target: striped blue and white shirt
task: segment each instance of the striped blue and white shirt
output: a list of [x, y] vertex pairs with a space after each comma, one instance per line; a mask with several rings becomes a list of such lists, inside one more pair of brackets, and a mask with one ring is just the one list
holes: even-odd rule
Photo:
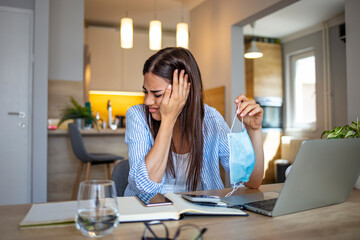
[[[145, 162], [145, 158], [148, 153], [154, 144], [154, 140], [146, 121], [146, 117], [144, 109], [144, 105], [135, 105], [128, 110], [126, 116], [126, 130], [125, 141], [128, 146], [130, 169], [128, 180], [128, 185], [125, 191], [125, 196], [129, 196], [141, 194], [160, 193], [165, 181], [165, 174], [160, 183], [150, 181]], [[229, 173], [229, 148], [227, 135], [230, 130], [220, 113], [215, 109], [205, 104], [205, 115], [202, 129], [204, 138], [203, 163], [201, 173], [201, 185], [204, 190], [217, 189], [225, 188], [220, 176], [219, 167], [219, 160], [227, 173]]]

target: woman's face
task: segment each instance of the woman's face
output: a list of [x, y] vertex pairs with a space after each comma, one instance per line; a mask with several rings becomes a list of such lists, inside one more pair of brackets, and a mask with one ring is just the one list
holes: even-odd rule
[[161, 121], [160, 106], [161, 103], [166, 89], [170, 83], [163, 78], [153, 74], [153, 73], [149, 72], [144, 75], [144, 77], [143, 90], [145, 94], [145, 105], [149, 107], [149, 111], [154, 119], [158, 121]]

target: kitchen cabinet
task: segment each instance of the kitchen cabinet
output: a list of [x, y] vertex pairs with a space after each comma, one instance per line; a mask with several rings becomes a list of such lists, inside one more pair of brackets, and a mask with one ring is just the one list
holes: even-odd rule
[[[147, 30], [140, 30], [134, 29], [133, 42], [133, 49], [122, 49], [120, 46], [120, 38], [119, 29], [104, 27], [91, 27], [86, 28], [86, 35], [85, 40], [88, 47], [88, 51], [90, 70], [91, 71], [89, 85], [89, 90], [118, 91], [141, 91], [143, 82], [142, 69], [145, 62], [150, 56], [156, 52], [149, 49], [149, 39]], [[176, 41], [175, 34], [163, 32], [162, 37], [162, 47], [175, 46]]]
[[[283, 89], [282, 66], [282, 52], [281, 45], [279, 44], [260, 42], [256, 42], [256, 44], [259, 49], [265, 55], [261, 58], [255, 59], [245, 59], [246, 83], [246, 95], [251, 98], [258, 97], [266, 97], [268, 96], [283, 97]], [[245, 49], [249, 48], [250, 43], [245, 44]]]

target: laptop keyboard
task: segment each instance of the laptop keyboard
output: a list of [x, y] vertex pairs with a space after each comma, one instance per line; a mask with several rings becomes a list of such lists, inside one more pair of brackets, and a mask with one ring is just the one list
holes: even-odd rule
[[254, 207], [265, 210], [271, 212], [273, 209], [277, 200], [277, 198], [273, 198], [275, 199], [271, 199], [263, 200], [255, 202], [247, 203], [246, 205]]

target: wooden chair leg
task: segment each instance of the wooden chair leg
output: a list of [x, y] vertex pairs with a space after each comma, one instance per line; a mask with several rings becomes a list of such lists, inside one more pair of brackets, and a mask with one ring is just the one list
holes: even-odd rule
[[89, 161], [86, 165], [86, 169], [85, 180], [88, 180], [90, 171], [91, 164]]
[[72, 199], [73, 200], [75, 200], [77, 196], [79, 186], [82, 173], [84, 163], [82, 162], [80, 162], [76, 179], [73, 190]]
[[107, 165], [108, 179], [111, 180], [111, 174], [110, 163], [105, 164]]

